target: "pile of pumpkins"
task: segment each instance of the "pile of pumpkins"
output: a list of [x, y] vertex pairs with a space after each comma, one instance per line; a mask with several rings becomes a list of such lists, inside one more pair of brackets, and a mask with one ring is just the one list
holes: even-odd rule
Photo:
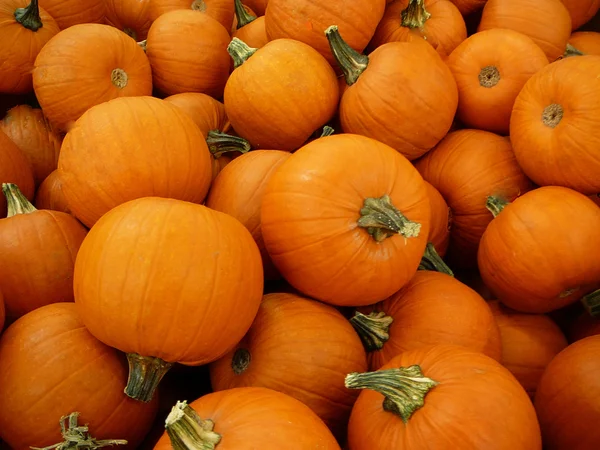
[[600, 447], [600, 304], [600, 33], [580, 30], [600, 9], [598, 0], [0, 0], [0, 449], [54, 448], [229, 449], [331, 449], [592, 450]]

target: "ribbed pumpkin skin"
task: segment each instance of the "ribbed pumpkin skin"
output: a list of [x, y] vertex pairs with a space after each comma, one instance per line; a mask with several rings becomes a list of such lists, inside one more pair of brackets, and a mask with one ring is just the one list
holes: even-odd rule
[[139, 42], [145, 39], [152, 22], [150, 18], [150, 6], [151, 0], [105, 0], [106, 10], [105, 22], [110, 25], [130, 35], [134, 39]]
[[93, 107], [79, 119], [63, 141], [58, 168], [65, 197], [74, 215], [90, 228], [105, 213], [117, 205], [136, 198], [151, 196], [174, 198], [198, 203], [202, 202], [207, 193], [211, 179], [211, 156], [203, 135], [192, 119], [177, 107], [162, 100], [149, 97], [131, 97], [116, 99]]
[[90, 432], [98, 439], [125, 439], [130, 442], [128, 448], [133, 449], [141, 442], [151, 426], [157, 410], [157, 401], [143, 403], [128, 398], [122, 391], [127, 379], [127, 365], [123, 355], [98, 341], [87, 331], [77, 313], [74, 303], [58, 303], [43, 307], [26, 315], [7, 328], [0, 338], [0, 437], [14, 450], [27, 450], [30, 446], [43, 447], [62, 442], [59, 425], [61, 416], [77, 411], [81, 413], [79, 425], [89, 424]]
[[[33, 73], [33, 84], [36, 96], [46, 117], [60, 130], [68, 131], [71, 125], [86, 111], [93, 106], [120, 97], [152, 95], [152, 75], [148, 58], [139, 45], [122, 31], [108, 25], [98, 24], [80, 24], [62, 31], [44, 46], [36, 58]], [[112, 82], [112, 74], [114, 69], [122, 69], [127, 75], [127, 83], [123, 88]]]
[[37, 209], [44, 209], [64, 212], [65, 213], [71, 214], [71, 211], [62, 191], [62, 180], [61, 182], [57, 169], [48, 175], [48, 176], [41, 184], [37, 190], [35, 197], [35, 202], [34, 204]]
[[592, 55], [596, 55], [600, 56], [600, 32], [585, 31], [580, 32], [576, 32], [572, 34], [568, 42], [577, 49], [586, 54]]
[[260, 16], [250, 23], [232, 33], [232, 37], [236, 37], [244, 42], [252, 48], [261, 48], [269, 42], [269, 39], [266, 33], [265, 22], [265, 16]]
[[429, 183], [425, 182], [431, 209], [431, 224], [429, 237], [429, 241], [433, 244], [436, 251], [442, 258], [445, 254], [448, 247], [450, 236], [450, 232], [452, 221], [450, 210], [445, 200], [438, 190]]
[[[0, 130], [0, 183], [13, 183], [17, 185], [21, 191], [29, 200], [33, 199], [35, 191], [35, 186], [32, 169], [26, 157], [5, 133]], [[6, 217], [7, 212], [5, 195], [0, 195], [0, 218]]]
[[163, 100], [175, 105], [189, 115], [200, 129], [205, 139], [209, 131], [214, 130], [225, 132], [229, 130], [230, 124], [226, 114], [224, 104], [206, 94], [189, 92], [191, 93], [187, 93], [175, 94], [167, 97]]
[[90, 23], [103, 23], [106, 9], [104, 0], [39, 0], [40, 6], [46, 10], [56, 21], [61, 30], [63, 30], [74, 25]]
[[160, 16], [168, 12], [176, 10], [192, 10], [203, 13], [219, 22], [228, 30], [232, 26], [234, 15], [234, 4], [233, 0], [150, 0], [150, 17], [153, 22]]
[[572, 25], [572, 29], [575, 30], [582, 26], [594, 17], [600, 8], [600, 0], [561, 0], [568, 10], [571, 17]]
[[262, 298], [263, 274], [259, 251], [249, 232], [236, 220], [227, 215], [196, 204], [170, 199], [147, 197], [128, 202], [113, 209], [97, 222], [82, 245], [75, 265], [74, 284], [75, 300], [83, 321], [93, 335], [106, 344], [128, 353], [135, 353], [190, 365], [200, 365], [216, 359], [231, 349], [247, 332], [255, 316]]

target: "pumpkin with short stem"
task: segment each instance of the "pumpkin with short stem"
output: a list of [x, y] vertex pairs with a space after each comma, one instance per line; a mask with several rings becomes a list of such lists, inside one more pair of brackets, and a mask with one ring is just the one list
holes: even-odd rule
[[582, 31], [573, 33], [569, 39], [569, 44], [579, 51], [584, 54], [593, 55], [600, 55], [600, 33], [591, 31]]
[[219, 22], [224, 27], [229, 30], [232, 24], [234, 15], [234, 9], [233, 0], [150, 0], [150, 19], [153, 21], [157, 20], [160, 16], [168, 12], [176, 10], [191, 10], [195, 12], [203, 13]]
[[[68, 131], [71, 125], [86, 111], [95, 105], [120, 97], [152, 95], [152, 75], [148, 59], [140, 46], [123, 32], [111, 26], [99, 24], [81, 24], [63, 30], [46, 44], [36, 58], [33, 73], [33, 84], [36, 96], [46, 117], [61, 130]], [[93, 58], [82, 58], [82, 55], [93, 55]]]
[[572, 344], [556, 356], [547, 367], [540, 381], [534, 402], [546, 448], [550, 450], [586, 450], [600, 447], [600, 430], [597, 424], [600, 414], [597, 406], [600, 401], [600, 384], [597, 374], [600, 369], [600, 363], [597, 356], [600, 351], [600, 335], [595, 335], [580, 340]]
[[362, 389], [352, 411], [348, 427], [348, 443], [351, 450], [388, 450], [400, 448], [408, 450], [456, 448], [463, 450], [498, 449], [527, 450], [541, 450], [542, 445], [539, 426], [533, 406], [525, 391], [510, 372], [493, 359], [481, 353], [462, 347], [450, 345], [440, 345], [405, 352], [396, 356], [380, 369], [374, 372], [349, 374], [346, 378], [346, 386], [351, 389]]
[[231, 161], [239, 156], [248, 152], [251, 150], [251, 144], [245, 139], [235, 135], [225, 133], [221, 133], [215, 130], [211, 130], [208, 134], [206, 141], [210, 152], [212, 156], [212, 180], [214, 180], [217, 176]]
[[39, 0], [40, 6], [46, 10], [56, 21], [61, 30], [65, 29], [78, 24], [96, 23], [99, 24], [104, 22], [106, 9], [105, 4], [105, 0]]
[[428, 239], [430, 224], [430, 208], [426, 188], [420, 175], [408, 160], [389, 146], [363, 136], [348, 134], [339, 134], [314, 140], [297, 151], [280, 166], [268, 182], [261, 206], [261, 219], [263, 238], [270, 256], [283, 277], [298, 290], [316, 299], [336, 305], [353, 306], [373, 304], [393, 294], [411, 279], [418, 267]]
[[116, 99], [93, 107], [84, 114], [64, 139], [60, 154], [58, 171], [66, 200], [74, 215], [89, 228], [105, 213], [117, 205], [136, 198], [151, 196], [174, 198], [199, 203], [203, 201], [208, 191], [211, 180], [211, 159], [207, 144], [200, 130], [189, 116], [174, 105], [159, 99], [150, 97], [130, 97]]
[[572, 23], [572, 30], [576, 30], [589, 21], [595, 16], [600, 9], [600, 0], [561, 0], [566, 7], [570, 15]]
[[65, 213], [71, 214], [71, 211], [62, 191], [62, 180], [61, 182], [57, 169], [49, 174], [39, 187], [36, 192], [34, 206], [38, 209], [44, 209], [64, 212]]
[[530, 189], [532, 184], [523, 173], [516, 161], [509, 139], [489, 132], [477, 130], [460, 130], [449, 133], [438, 146], [414, 164], [426, 181], [430, 182], [443, 196], [451, 210], [452, 220], [448, 253], [448, 260], [453, 267], [476, 267], [477, 248], [481, 237], [492, 217], [484, 206], [489, 195], [498, 195], [511, 200]]
[[105, 20], [107, 24], [119, 29], [127, 34], [137, 41], [141, 41], [145, 39], [152, 22], [150, 18], [150, 4], [152, 0], [105, 0], [106, 10], [106, 16]]
[[123, 385], [127, 378], [127, 366], [123, 355], [94, 338], [84, 326], [73, 303], [57, 303], [42, 307], [25, 315], [8, 327], [0, 337], [0, 437], [14, 450], [25, 450], [32, 446], [40, 447], [49, 446], [61, 441], [59, 419], [69, 411], [81, 412], [80, 422], [88, 424], [97, 439], [126, 439], [132, 448], [138, 445], [150, 428], [157, 410], [157, 402], [146, 404], [129, 399], [123, 392]]
[[[451, 72], [433, 47], [421, 40], [410, 42], [391, 42], [379, 47], [368, 56], [357, 53], [346, 43], [336, 26], [331, 26], [326, 32], [338, 64], [342, 67], [349, 87], [342, 96], [339, 109], [340, 121], [344, 132], [364, 135], [378, 140], [394, 148], [412, 161], [432, 148], [448, 133], [454, 118], [458, 102], [457, 87]], [[402, 102], [390, 101], [394, 98], [403, 98]]]
[[257, 17], [253, 10], [247, 6], [243, 4], [242, 0], [234, 0], [234, 13], [233, 22], [231, 27], [230, 34], [234, 35], [233, 34], [237, 29], [242, 27], [256, 19]]
[[236, 15], [237, 19], [233, 21], [236, 27], [231, 36], [235, 37], [246, 43], [250, 48], [262, 48], [269, 40], [266, 34], [265, 21], [265, 17], [263, 16], [258, 17], [249, 13], [242, 4], [241, 0], [235, 0]]
[[455, 78], [459, 91], [458, 118], [468, 127], [489, 131], [508, 136], [511, 114], [515, 100], [526, 82], [536, 73], [548, 64], [548, 59], [539, 46], [527, 36], [509, 29], [491, 29], [476, 33], [460, 44], [450, 55], [446, 61]]
[[270, 42], [260, 49], [253, 49], [237, 38], [233, 38], [228, 48], [236, 67], [227, 81], [224, 94], [224, 102], [227, 114], [232, 126], [240, 136], [245, 138], [256, 148], [292, 151], [302, 146], [312, 133], [330, 120], [335, 114], [339, 99], [337, 80], [334, 71], [324, 58], [316, 50], [301, 42], [289, 39], [279, 39]]
[[[35, 192], [35, 184], [32, 169], [27, 158], [3, 131], [0, 129], [0, 183], [13, 183], [19, 186], [24, 196], [29, 200], [33, 199]], [[0, 219], [6, 217], [7, 211], [6, 200], [3, 195], [0, 195]]]
[[128, 354], [130, 376], [126, 390], [128, 395], [141, 401], [150, 401], [160, 380], [174, 362], [193, 366], [205, 364], [217, 359], [233, 348], [247, 332], [258, 310], [263, 290], [263, 273], [259, 250], [250, 233], [240, 222], [228, 215], [197, 204], [172, 199], [146, 197], [118, 205], [99, 219], [83, 242], [76, 261], [74, 277], [75, 300], [83, 321], [92, 334], [103, 342]]
[[597, 156], [597, 150], [600, 145], [600, 136], [597, 132], [596, 121], [600, 119], [600, 110], [594, 106], [600, 102], [599, 80], [594, 74], [600, 70], [600, 56], [590, 55], [563, 59], [547, 66], [529, 79], [515, 101], [510, 124], [510, 135], [517, 160], [525, 173], [538, 185], [561, 185], [588, 194], [597, 194], [600, 190], [600, 160]]
[[600, 262], [591, 249], [600, 248], [600, 236], [597, 231], [600, 226], [600, 209], [586, 196], [567, 188], [555, 186], [548, 186], [535, 189], [522, 195], [511, 203], [494, 196], [488, 198], [487, 207], [495, 218], [491, 221], [481, 239], [478, 256], [479, 270], [484, 281], [501, 302], [518, 311], [533, 313], [546, 313], [566, 306], [573, 303], [600, 286]]
[[474, 13], [482, 9], [487, 1], [488, 0], [451, 0], [457, 7], [463, 16], [470, 15], [468, 14]]
[[0, 93], [25, 94], [32, 90], [32, 79], [31, 72], [34, 66], [35, 59], [42, 47], [55, 35], [60, 31], [56, 22], [43, 8], [38, 7], [38, 0], [15, 0], [5, 0], [0, 5], [0, 60], [2, 62], [2, 75], [0, 79]]

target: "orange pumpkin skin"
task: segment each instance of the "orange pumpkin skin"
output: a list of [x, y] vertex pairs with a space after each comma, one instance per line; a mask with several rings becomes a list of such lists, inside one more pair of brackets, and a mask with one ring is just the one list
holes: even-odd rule
[[265, 15], [266, 10], [269, 0], [243, 0], [243, 4], [252, 9], [255, 13], [257, 15], [260, 17]]
[[[202, 419], [209, 418], [214, 422], [214, 431], [220, 434], [222, 438], [218, 445], [220, 450], [237, 450], [250, 447], [260, 449], [278, 449], [301, 450], [308, 449], [331, 450], [340, 450], [340, 446], [322, 421], [308, 407], [292, 397], [270, 389], [259, 387], [241, 387], [207, 394], [189, 404]], [[166, 431], [153, 450], [169, 450], [173, 448]], [[270, 432], [264, 433], [256, 432], [268, 423]]]
[[600, 385], [597, 375], [600, 366], [597, 356], [600, 351], [600, 335], [595, 335], [575, 342], [558, 354], [547, 367], [540, 381], [534, 403], [539, 419], [545, 446], [550, 450], [566, 449], [573, 450], [585, 450], [597, 448], [600, 444], [600, 432], [597, 423], [600, 413], [597, 406], [600, 401]]
[[[262, 299], [263, 275], [259, 251], [249, 232], [236, 220], [227, 215], [196, 204], [170, 199], [146, 197], [117, 206], [102, 217], [95, 225], [82, 245], [76, 261], [74, 279], [75, 300], [83, 321], [93, 335], [106, 344], [126, 352], [161, 358], [166, 361], [194, 365], [205, 364], [220, 357], [236, 345], [250, 327]], [[177, 293], [171, 293], [173, 285], [178, 287]]]
[[234, 14], [234, 4], [233, 0], [150, 0], [150, 17], [153, 22], [164, 14], [171, 11], [178, 10], [192, 10], [203, 13], [214, 19], [229, 30], [233, 22]]
[[[279, 271], [290, 284], [303, 293], [319, 300], [336, 305], [355, 306], [373, 304], [396, 292], [412, 278], [420, 262], [429, 235], [430, 211], [426, 188], [421, 177], [407, 159], [386, 145], [364, 136], [342, 134], [317, 139], [298, 150], [278, 168], [269, 181], [264, 195], [261, 210], [262, 231], [266, 248]], [[379, 198], [389, 194], [391, 202], [406, 218], [422, 225], [417, 236], [407, 238], [398, 234], [377, 242], [358, 222], [366, 198]]]
[[600, 0], [561, 0], [566, 7], [570, 15], [572, 23], [572, 30], [575, 30], [585, 24], [593, 18], [600, 9]]
[[472, 35], [458, 46], [446, 61], [455, 78], [459, 91], [458, 117], [467, 127], [485, 130], [508, 136], [512, 109], [516, 98], [528, 79], [548, 64], [548, 59], [539, 46], [525, 35], [509, 29], [490, 29]]
[[[440, 383], [427, 393], [424, 399], [424, 405], [414, 413], [405, 424], [399, 416], [383, 409], [383, 395], [371, 390], [363, 390], [356, 401], [349, 421], [348, 446], [349, 450], [389, 450], [401, 448], [407, 450], [419, 450], [425, 448], [438, 449], [455, 448], [456, 443], [460, 443], [460, 450], [478, 450], [488, 448], [523, 450], [541, 450], [542, 446], [539, 428], [533, 406], [527, 394], [510, 372], [493, 359], [483, 354], [461, 347], [449, 345], [440, 345], [405, 352], [395, 357], [379, 370], [419, 365], [424, 376]], [[424, 435], [428, 441], [424, 445]]]
[[105, 22], [110, 25], [123, 31], [137, 41], [141, 41], [145, 39], [152, 22], [150, 18], [150, 6], [151, 0], [105, 0], [106, 10]]
[[488, 0], [484, 7], [478, 31], [482, 31], [497, 28], [507, 28], [527, 35], [542, 49], [551, 62], [562, 56], [565, 51], [571, 32], [571, 19], [568, 11], [560, 0], [545, 0], [541, 2], [537, 0]]
[[28, 159], [33, 169], [34, 179], [37, 187], [53, 171], [57, 168], [58, 158], [62, 141], [62, 137], [49, 123], [43, 114], [41, 109], [34, 109], [27, 105], [21, 105], [11, 109], [0, 123], [0, 128], [19, 148]]
[[58, 423], [62, 415], [75, 411], [81, 412], [79, 424], [89, 424], [90, 433], [98, 439], [126, 439], [129, 443], [128, 448], [134, 448], [141, 442], [151, 426], [157, 410], [157, 402], [143, 403], [128, 398], [122, 391], [127, 378], [127, 365], [124, 357], [115, 350], [101, 343], [88, 332], [81, 321], [73, 303], [56, 303], [36, 310], [19, 319], [4, 331], [0, 340], [0, 437], [14, 450], [25, 450], [32, 446], [48, 446], [62, 441]]
[[[138, 44], [124, 33], [111, 26], [99, 24], [80, 24], [59, 32], [39, 53], [36, 59], [33, 74], [33, 83], [36, 96], [46, 117], [58, 128], [65, 131], [86, 111], [94, 105], [120, 97], [152, 95], [152, 76], [149, 62], [144, 52]], [[81, 58], [88, 54], [93, 54], [94, 58]], [[72, 61], [80, 61], [76, 66]]]
[[263, 16], [258, 17], [250, 23], [236, 30], [232, 35], [232, 37], [236, 37], [244, 42], [249, 46], [253, 48], [260, 48], [264, 46], [269, 42], [269, 38], [267, 37], [265, 25], [265, 17]]
[[[149, 97], [131, 97], [116, 99], [93, 107], [82, 116], [64, 139], [60, 154], [58, 171], [63, 185], [63, 193], [74, 215], [90, 228], [105, 213], [114, 207], [129, 200], [149, 196], [159, 196], [200, 203], [206, 195], [211, 181], [211, 158], [205, 139], [193, 120], [177, 107], [162, 100]], [[88, 136], [96, 136], [92, 141]]]
[[106, 9], [104, 0], [39, 0], [40, 6], [46, 10], [56, 21], [61, 30], [65, 29], [78, 24], [82, 24], [95, 23], [99, 24], [104, 22]]
[[0, 290], [0, 334], [2, 331], [4, 326], [5, 320], [5, 310], [3, 296], [2, 292]]
[[200, 129], [206, 139], [209, 131], [214, 130], [225, 132], [229, 131], [230, 125], [223, 103], [206, 94], [198, 93], [181, 93], [166, 97], [164, 101], [171, 103], [175, 105], [188, 114]]
[[230, 39], [227, 29], [208, 15], [189, 10], [175, 10], [162, 15], [154, 21], [148, 33], [146, 51], [152, 70], [154, 88], [168, 95], [187, 92], [201, 92], [217, 98], [221, 97], [228, 77], [231, 62], [227, 49]]
[[502, 344], [502, 355], [500, 359], [501, 364], [509, 370], [521, 384], [533, 400], [540, 379], [546, 367], [554, 357], [568, 345], [567, 341], [560, 328], [550, 317], [540, 314], [525, 314], [516, 312], [504, 306], [495, 300], [489, 303], [499, 328]]
[[31, 72], [33, 68], [35, 59], [42, 47], [55, 35], [61, 30], [53, 18], [41, 7], [39, 11], [40, 18], [43, 25], [36, 31], [25, 27], [15, 19], [15, 9], [28, 7], [30, 0], [5, 0], [0, 5], [0, 42], [4, 43], [0, 48], [0, 61], [2, 61], [2, 75], [0, 79], [0, 93], [23, 94], [30, 92], [33, 88]]
[[592, 55], [600, 55], [600, 32], [584, 31], [581, 32], [576, 32], [572, 34], [569, 40], [569, 44], [585, 54]]
[[462, 267], [472, 267], [476, 265], [477, 250], [482, 234], [493, 217], [485, 207], [487, 197], [491, 195], [499, 195], [511, 200], [531, 188], [531, 184], [516, 162], [509, 139], [488, 132], [477, 130], [460, 130], [449, 133], [435, 148], [414, 164], [424, 178], [438, 189], [452, 211], [452, 224], [448, 255], [452, 263]]
[[600, 81], [594, 74], [600, 70], [600, 56], [588, 56], [566, 58], [547, 66], [531, 78], [525, 85], [516, 100], [511, 117], [510, 134], [517, 160], [525, 173], [539, 186], [558, 185], [568, 187], [586, 194], [596, 194], [600, 192], [600, 181], [597, 175], [600, 170], [600, 162], [597, 157], [597, 149], [600, 144], [600, 137], [594, 124], [600, 117], [600, 113], [595, 107], [600, 101]]
[[[348, 419], [358, 392], [343, 388], [346, 373], [367, 371], [367, 359], [361, 341], [346, 318], [333, 307], [292, 294], [276, 293], [265, 295], [255, 320], [248, 333], [236, 348], [210, 366], [211, 384], [215, 391], [247, 386], [261, 386], [279, 391], [298, 399], [308, 406], [326, 423], [336, 436], [345, 436]], [[234, 372], [234, 364], [240, 360], [234, 354], [239, 349], [250, 351], [250, 363], [241, 374]]]
[[[32, 169], [26, 157], [4, 132], [0, 129], [0, 185], [3, 183], [13, 183], [17, 185], [25, 196], [30, 200], [34, 197], [35, 187]], [[5, 195], [0, 195], [0, 218], [6, 217], [7, 211]]]
[[437, 189], [428, 182], [425, 182], [431, 209], [431, 225], [430, 229], [429, 240], [433, 245], [438, 254], [442, 257], [445, 255], [449, 244], [451, 224], [452, 222], [451, 211], [443, 197]]
[[571, 189], [555, 186], [549, 186], [536, 189], [525, 194], [506, 206], [488, 226], [481, 240], [478, 257], [479, 269], [483, 280], [503, 303], [518, 311], [533, 313], [546, 313], [574, 303], [584, 295], [600, 287], [600, 262], [589, 249], [600, 248], [600, 235], [596, 232], [600, 226], [600, 209], [589, 198]]
[[457, 7], [463, 16], [476, 12], [482, 9], [488, 0], [451, 0]]
[[206, 201], [206, 206], [212, 209], [226, 213], [237, 219], [250, 231], [260, 250], [266, 279], [274, 279], [281, 278], [265, 247], [261, 225], [261, 204], [267, 184], [273, 174], [290, 156], [289, 152], [274, 150], [255, 150], [236, 158], [221, 171], [214, 181]]
[[63, 212], [66, 213], [71, 214], [70, 208], [66, 200], [62, 190], [62, 181], [61, 181], [57, 170], [55, 170], [43, 181], [36, 192], [34, 205], [38, 209], [44, 209]]

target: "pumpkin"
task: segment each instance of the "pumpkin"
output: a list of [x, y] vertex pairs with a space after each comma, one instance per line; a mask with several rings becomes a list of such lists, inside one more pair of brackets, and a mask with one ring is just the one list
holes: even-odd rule
[[239, 220], [252, 234], [260, 250], [266, 279], [276, 279], [280, 277], [266, 249], [262, 235], [261, 222], [261, 204], [267, 184], [271, 177], [278, 167], [290, 157], [290, 153], [276, 150], [256, 150], [237, 158], [221, 171], [214, 181], [206, 201], [206, 206], [212, 209], [226, 213]]
[[421, 177], [408, 160], [389, 146], [363, 136], [347, 134], [339, 134], [314, 140], [297, 151], [281, 165], [268, 181], [261, 207], [261, 222], [264, 242], [273, 262], [284, 278], [294, 287], [306, 295], [334, 305], [355, 306], [372, 304], [384, 299], [400, 289], [415, 274], [428, 239], [430, 224], [430, 209], [426, 188]]
[[95, 23], [99, 24], [104, 22], [106, 9], [104, 0], [40, 0], [40, 6], [46, 10], [56, 21], [61, 31], [74, 25], [80, 24]]
[[437, 147], [415, 163], [421, 175], [439, 191], [451, 209], [452, 223], [448, 253], [448, 259], [453, 266], [462, 267], [476, 267], [477, 248], [481, 237], [492, 217], [486, 209], [485, 205], [488, 195], [499, 195], [511, 200], [530, 189], [531, 184], [516, 162], [509, 139], [489, 132], [477, 130], [458, 130], [448, 134]]
[[510, 203], [493, 196], [488, 199], [488, 208], [495, 217], [482, 236], [478, 256], [479, 270], [484, 281], [504, 304], [518, 311], [533, 313], [546, 313], [574, 303], [589, 292], [600, 286], [600, 262], [589, 249], [600, 248], [600, 236], [597, 232], [600, 226], [600, 209], [586, 196], [567, 188], [556, 186], [549, 186], [536, 189], [522, 195]]
[[524, 34], [531, 38], [545, 53], [547, 57], [551, 62], [562, 56], [565, 51], [571, 32], [571, 19], [567, 9], [560, 0], [545, 0], [541, 2], [537, 0], [488, 0], [484, 7], [478, 31], [483, 31], [495, 28], [507, 28]]
[[55, 35], [60, 31], [56, 22], [44, 9], [38, 7], [38, 0], [32, 0], [28, 5], [28, 0], [4, 0], [0, 6], [0, 52], [0, 59], [2, 63], [2, 77], [0, 77], [0, 93], [25, 94], [32, 90], [32, 79], [31, 72], [33, 68], [35, 59], [42, 47]]
[[83, 321], [92, 334], [103, 342], [128, 354], [130, 365], [130, 377], [126, 391], [127, 395], [142, 401], [151, 399], [156, 386], [171, 364], [177, 362], [192, 366], [205, 364], [221, 357], [238, 343], [250, 327], [262, 299], [263, 273], [259, 251], [249, 231], [235, 219], [228, 215], [202, 206], [180, 200], [146, 197], [119, 205], [104, 215], [94, 226], [83, 243], [76, 261], [74, 279], [75, 300]]
[[233, 38], [228, 48], [236, 67], [226, 83], [224, 95], [224, 102], [227, 114], [232, 126], [240, 136], [246, 139], [256, 148], [292, 151], [302, 146], [315, 130], [327, 123], [335, 114], [339, 98], [337, 81], [333, 69], [319, 53], [304, 43], [288, 39], [279, 39], [268, 43], [260, 49], [252, 49], [237, 38]]
[[[337, 60], [344, 72], [348, 88], [342, 96], [339, 109], [340, 121], [344, 132], [367, 136], [391, 146], [411, 160], [418, 158], [436, 145], [448, 132], [452, 124], [458, 103], [457, 87], [452, 74], [445, 63], [432, 47], [421, 40], [413, 42], [391, 42], [379, 47], [368, 56], [359, 54], [346, 44], [336, 27], [332, 26], [326, 31]], [[403, 98], [401, 102], [389, 101], [393, 98]]]
[[227, 49], [230, 39], [228, 30], [210, 16], [190, 10], [176, 10], [164, 14], [155, 20], [149, 30], [146, 45], [146, 53], [152, 69], [153, 84], [156, 89], [168, 95], [187, 92], [201, 92], [220, 99], [229, 74], [230, 60]]
[[62, 141], [62, 137], [49, 123], [43, 114], [41, 109], [34, 109], [27, 105], [21, 105], [11, 109], [0, 123], [0, 128], [19, 148], [27, 158], [32, 168], [35, 182], [37, 186], [53, 171], [57, 168], [58, 158]]
[[[65, 198], [74, 215], [90, 228], [105, 213], [117, 205], [136, 198], [151, 196], [175, 198], [198, 203], [202, 202], [207, 193], [211, 179], [211, 158], [203, 135], [190, 117], [176, 106], [159, 99], [148, 97], [130, 97], [115, 99], [91, 108], [78, 120], [73, 128], [65, 137], [61, 150], [58, 169]], [[97, 139], [89, 138], [96, 135]]]
[[546, 367], [554, 357], [569, 345], [563, 333], [556, 323], [548, 315], [538, 314], [524, 314], [511, 310], [495, 300], [489, 303], [500, 331], [502, 346], [502, 355], [500, 359], [501, 364], [509, 370], [521, 384], [533, 400], [540, 379]]
[[572, 30], [576, 30], [589, 21], [595, 16], [600, 9], [600, 0], [561, 0], [566, 7], [570, 15], [572, 23]]
[[118, 438], [127, 440], [132, 448], [139, 444], [150, 428], [156, 412], [157, 401], [146, 404], [128, 399], [121, 389], [127, 378], [127, 369], [124, 357], [115, 350], [101, 343], [90, 334], [84, 326], [73, 303], [56, 303], [42, 307], [23, 316], [6, 329], [0, 338], [0, 437], [14, 450], [26, 450], [31, 446], [44, 447], [62, 441], [58, 424], [60, 417], [70, 411], [81, 412], [81, 422], [88, 424], [97, 439], [107, 439]]
[[451, 0], [457, 7], [463, 16], [480, 11], [484, 6], [488, 0]]
[[549, 364], [540, 381], [534, 402], [542, 432], [545, 448], [552, 450], [557, 449], [584, 450], [596, 448], [600, 445], [600, 429], [596, 426], [600, 413], [597, 406], [600, 401], [600, 385], [597, 375], [600, 365], [597, 356], [600, 349], [600, 335], [594, 335], [575, 342], [558, 354]]
[[62, 191], [62, 183], [58, 175], [58, 171], [56, 170], [49, 174], [39, 187], [36, 192], [34, 206], [38, 209], [47, 209], [71, 214], [71, 211]]
[[164, 14], [171, 11], [178, 10], [191, 10], [203, 13], [219, 22], [224, 27], [229, 30], [232, 24], [234, 15], [234, 9], [233, 0], [150, 0], [150, 17], [153, 22]]
[[452, 218], [451, 211], [446, 201], [437, 189], [431, 183], [424, 181], [427, 191], [431, 209], [431, 226], [430, 230], [429, 241], [434, 247], [439, 256], [443, 257], [446, 253], [448, 247], [450, 236], [450, 231], [452, 223]]
[[235, 0], [236, 21], [234, 20], [235, 27], [232, 33], [232, 37], [238, 38], [252, 48], [262, 48], [269, 40], [266, 34], [265, 24], [265, 20], [264, 16], [258, 17], [248, 12], [240, 0]]
[[145, 39], [152, 22], [150, 18], [150, 4], [152, 0], [105, 0], [106, 10], [106, 15], [105, 20], [107, 24], [119, 29], [129, 35], [136, 41], [141, 41]]
[[591, 316], [588, 312], [583, 312], [568, 324], [567, 329], [567, 335], [570, 343], [572, 343], [587, 337], [600, 334], [600, 320]]
[[46, 117], [59, 129], [67, 131], [81, 115], [93, 106], [119, 97], [152, 95], [152, 76], [148, 59], [138, 44], [124, 33], [111, 26], [99, 24], [80, 24], [62, 31], [49, 41], [37, 56], [33, 73], [33, 83], [36, 96]]
[[512, 109], [516, 98], [527, 81], [536, 73], [548, 64], [548, 59], [539, 46], [527, 36], [509, 29], [491, 29], [476, 33], [460, 44], [450, 55], [446, 61], [455, 78], [459, 91], [458, 117], [466, 126], [489, 131], [508, 136]]
[[529, 79], [516, 99], [511, 117], [510, 132], [516, 158], [525, 173], [539, 186], [558, 185], [568, 187], [586, 194], [596, 194], [600, 192], [600, 180], [597, 175], [600, 170], [600, 161], [597, 157], [597, 149], [600, 144], [600, 137], [594, 124], [600, 117], [600, 111], [596, 106], [600, 100], [600, 80], [594, 74], [600, 70], [600, 56], [589, 55], [564, 59], [549, 65]]
[[[0, 183], [13, 183], [18, 185], [24, 195], [28, 199], [33, 199], [35, 191], [35, 187], [32, 169], [26, 157], [4, 132], [0, 129]], [[6, 201], [3, 195], [0, 195], [0, 219], [6, 216], [7, 210]]]
[[[219, 450], [233, 450], [245, 448], [283, 448], [291, 450], [317, 449], [321, 450], [340, 450], [338, 443], [322, 421], [308, 407], [292, 397], [270, 389], [259, 387], [241, 387], [207, 394], [191, 403], [177, 402], [165, 422], [166, 431], [153, 450], [170, 450], [174, 448], [185, 448], [187, 442], [199, 448], [219, 448]], [[256, 433], [267, 423], [269, 431]]]
[[582, 31], [573, 33], [569, 39], [569, 44], [573, 46], [576, 49], [585, 54], [594, 55], [600, 55], [600, 33], [591, 31]]
[[247, 6], [243, 4], [241, 0], [234, 0], [234, 15], [233, 20], [230, 32], [233, 36], [233, 34], [237, 29], [242, 27], [254, 20], [254, 19], [258, 18], [252, 9]]
[[244, 5], [248, 6], [250, 8], [259, 16], [264, 16], [266, 11], [266, 8], [268, 4], [269, 0], [243, 0]]
[[175, 105], [189, 115], [200, 129], [206, 139], [210, 130], [217, 130], [221, 132], [228, 132], [230, 129], [230, 124], [223, 103], [206, 94], [198, 93], [183, 93], [171, 95], [163, 99], [164, 101]]
[[2, 292], [0, 290], [0, 334], [2, 331], [4, 326], [5, 320], [5, 310], [3, 296]]
[[246, 139], [233, 135], [225, 133], [221, 133], [215, 130], [211, 130], [208, 134], [206, 141], [210, 152], [212, 156], [212, 180], [214, 180], [217, 176], [230, 162], [241, 154], [245, 154], [251, 150], [251, 145]]
[[395, 0], [387, 6], [383, 16], [368, 47], [374, 49], [388, 42], [401, 41], [408, 41], [423, 39], [435, 48], [442, 57], [446, 57], [463, 41], [467, 38], [467, 29], [463, 18], [457, 7], [449, 0]]
[[493, 359], [481, 353], [462, 347], [450, 345], [441, 345], [408, 351], [396, 356], [376, 372], [349, 374], [346, 378], [346, 387], [353, 389], [363, 389], [354, 405], [349, 422], [348, 444], [351, 450], [393, 449], [418, 450], [428, 447], [433, 449], [452, 448], [459, 443], [461, 450], [477, 450], [487, 448], [522, 450], [541, 450], [542, 445], [539, 426], [533, 406], [526, 393], [512, 374]]

